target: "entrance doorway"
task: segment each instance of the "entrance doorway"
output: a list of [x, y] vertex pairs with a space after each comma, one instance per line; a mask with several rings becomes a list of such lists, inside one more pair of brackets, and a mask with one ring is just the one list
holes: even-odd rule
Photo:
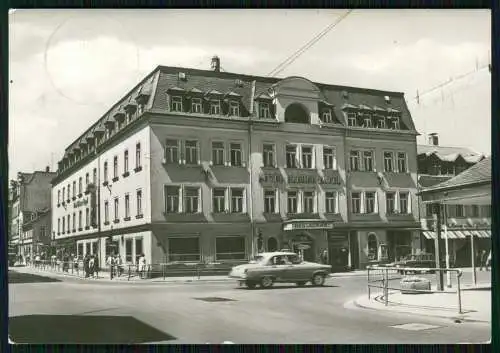
[[332, 267], [332, 271], [338, 272], [347, 270], [349, 266], [349, 247], [348, 232], [328, 232], [328, 250], [329, 262]]
[[291, 247], [293, 252], [300, 253], [302, 256], [304, 261], [312, 262], [316, 261], [316, 258], [314, 248], [314, 240], [309, 234], [305, 233], [300, 233], [292, 238], [291, 243]]

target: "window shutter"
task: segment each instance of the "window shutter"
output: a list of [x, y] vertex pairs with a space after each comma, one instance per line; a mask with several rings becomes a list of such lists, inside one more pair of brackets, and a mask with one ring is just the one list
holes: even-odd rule
[[375, 191], [374, 200], [374, 213], [378, 213], [379, 211], [378, 195], [378, 191]]
[[198, 141], [196, 142], [197, 158], [197, 164], [200, 165], [201, 163], [201, 150], [200, 141]]
[[280, 198], [279, 189], [275, 189], [275, 213], [279, 213], [280, 211], [280, 206], [279, 208], [280, 202]]
[[335, 200], [334, 204], [335, 202], [335, 210], [334, 210], [336, 214], [339, 213], [340, 213], [339, 210], [339, 195], [338, 191], [335, 191], [334, 194]]
[[297, 193], [297, 213], [303, 213], [303, 190], [299, 190]]
[[242, 213], [247, 213], [247, 187], [243, 188], [243, 192], [242, 209]]
[[179, 204], [178, 209], [179, 207], [179, 213], [182, 213], [184, 210], [184, 196], [183, 198], [184, 192], [184, 186], [180, 185], [178, 190], [179, 200]]
[[312, 147], [312, 161], [311, 165], [312, 169], [317, 169], [317, 165], [316, 163], [317, 157], [316, 159], [318, 152], [318, 146], [317, 146], [313, 144]]
[[399, 191], [394, 193], [394, 203], [395, 203], [394, 207], [394, 211], [399, 212], [400, 210], [400, 198]]
[[230, 189], [228, 186], [225, 190], [224, 195], [225, 195], [224, 198], [225, 212], [228, 213], [230, 212], [230, 204], [231, 200]]
[[318, 213], [318, 194], [316, 190], [315, 189], [313, 196], [313, 213]]
[[407, 197], [407, 214], [411, 214], [412, 212], [412, 207], [411, 209], [412, 203], [412, 196], [411, 192], [408, 192]]
[[179, 152], [179, 156], [178, 161], [179, 159], [179, 164], [185, 164], [185, 160], [184, 141], [180, 140], [178, 142]]
[[360, 195], [360, 213], [365, 213], [365, 192], [361, 192]]
[[202, 205], [203, 200], [202, 199], [202, 190], [201, 186], [199, 187], [198, 188], [198, 208], [197, 212], [200, 213], [201, 213], [203, 208]]
[[227, 166], [231, 166], [231, 149], [230, 142], [226, 142], [228, 143], [224, 144], [225, 148], [225, 153], [227, 149], [227, 153], [228, 154], [224, 153], [224, 165]]
[[296, 163], [298, 168], [301, 168], [301, 150], [300, 145], [296, 145]]

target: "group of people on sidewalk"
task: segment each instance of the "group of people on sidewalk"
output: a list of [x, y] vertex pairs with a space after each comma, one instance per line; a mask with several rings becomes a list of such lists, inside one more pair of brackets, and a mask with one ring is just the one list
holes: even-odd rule
[[[114, 253], [116, 254], [109, 255], [105, 263], [110, 267], [110, 278], [116, 277], [120, 277], [124, 273], [126, 264], [124, 264], [121, 255]], [[136, 264], [136, 271], [139, 275], [140, 278], [147, 278], [147, 272], [146, 259], [144, 254], [142, 252], [137, 259]], [[130, 265], [128, 265], [130, 271]]]

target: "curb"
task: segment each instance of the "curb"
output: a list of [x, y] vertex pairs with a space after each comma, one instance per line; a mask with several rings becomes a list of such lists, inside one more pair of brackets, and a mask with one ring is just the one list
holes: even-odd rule
[[[439, 315], [434, 315], [422, 313], [416, 313], [407, 311], [397, 310], [390, 310], [382, 308], [373, 307], [364, 305], [359, 303], [357, 299], [352, 300], [345, 304], [351, 303], [358, 308], [385, 312], [396, 312], [401, 314], [405, 314], [417, 316], [433, 317], [436, 318], [450, 320], [459, 320], [463, 322], [489, 323], [491, 321], [478, 320], [474, 319], [470, 319], [458, 316], [454, 317], [445, 316]], [[380, 296], [376, 297], [379, 298]]]

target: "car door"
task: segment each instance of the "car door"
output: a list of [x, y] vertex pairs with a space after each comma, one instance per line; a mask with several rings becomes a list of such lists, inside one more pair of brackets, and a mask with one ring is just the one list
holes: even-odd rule
[[288, 266], [287, 264], [283, 263], [283, 257], [280, 255], [276, 255], [271, 258], [267, 266], [266, 265], [265, 275], [270, 275], [274, 278], [276, 282], [281, 282], [286, 281], [285, 273]]
[[289, 258], [290, 262], [286, 270], [285, 276], [290, 282], [301, 281], [309, 280], [311, 278], [311, 274], [312, 270], [310, 264], [307, 263], [301, 260], [299, 256], [290, 256]]

